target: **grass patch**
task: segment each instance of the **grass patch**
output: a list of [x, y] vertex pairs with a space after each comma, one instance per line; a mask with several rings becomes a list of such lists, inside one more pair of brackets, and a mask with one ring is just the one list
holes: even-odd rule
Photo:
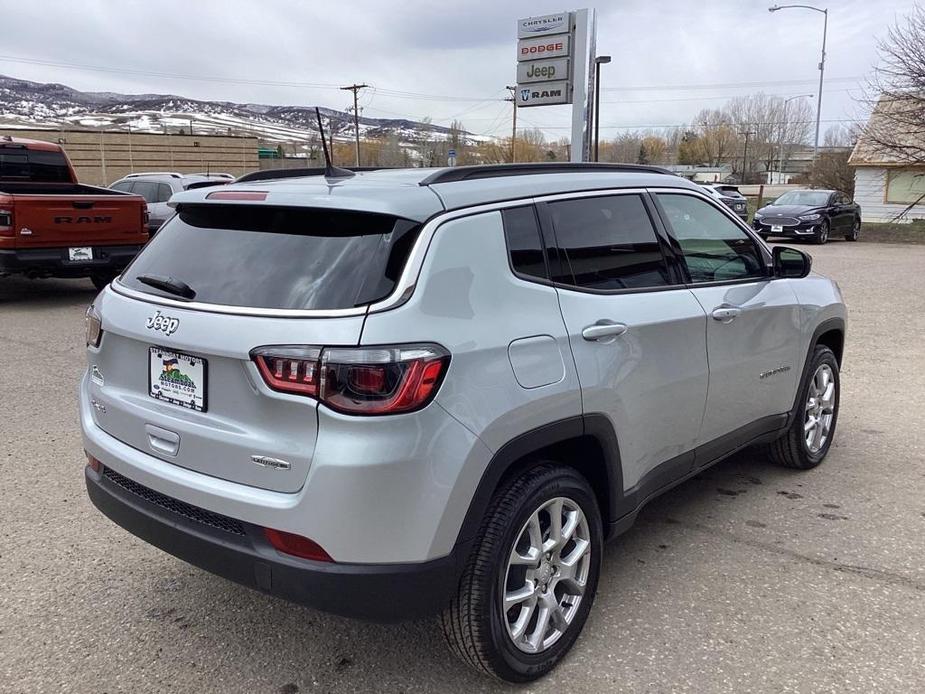
[[925, 220], [916, 220], [907, 224], [862, 222], [860, 242], [907, 244], [925, 244]]

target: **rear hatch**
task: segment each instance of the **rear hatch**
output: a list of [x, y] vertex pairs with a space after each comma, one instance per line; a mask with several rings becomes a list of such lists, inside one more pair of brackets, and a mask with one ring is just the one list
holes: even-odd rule
[[296, 492], [306, 480], [317, 435], [317, 402], [309, 396], [272, 391], [252, 358], [254, 348], [270, 346], [355, 346], [359, 343], [367, 305], [392, 292], [418, 228], [416, 223], [386, 215], [302, 208], [207, 204], [183, 206], [137, 257], [114, 287], [105, 291], [98, 303], [104, 326], [99, 351], [90, 350], [91, 387], [106, 411], [94, 410], [97, 425], [126, 444], [184, 468], [247, 485], [283, 492]]

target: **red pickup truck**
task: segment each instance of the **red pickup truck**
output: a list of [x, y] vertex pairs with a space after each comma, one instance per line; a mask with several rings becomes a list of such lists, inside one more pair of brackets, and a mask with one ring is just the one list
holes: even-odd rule
[[90, 277], [97, 288], [101, 289], [123, 270], [148, 239], [146, 202], [142, 197], [109, 189], [78, 184], [74, 169], [62, 148], [57, 144], [0, 135], [0, 276], [17, 273], [32, 277]]

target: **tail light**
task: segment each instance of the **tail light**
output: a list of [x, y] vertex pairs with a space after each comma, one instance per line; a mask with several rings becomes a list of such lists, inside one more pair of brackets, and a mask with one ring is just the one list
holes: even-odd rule
[[142, 208], [142, 226], [144, 231], [147, 232], [150, 218], [150, 213], [147, 206], [147, 203], [143, 203]]
[[86, 451], [85, 452], [87, 459], [87, 466], [91, 468], [95, 473], [100, 473], [102, 469], [102, 465], [100, 461]]
[[95, 348], [99, 347], [102, 333], [101, 317], [95, 306], [91, 304], [86, 311], [86, 346]]
[[13, 227], [13, 214], [12, 210], [6, 209], [0, 209], [0, 235], [5, 236], [14, 236]]
[[267, 539], [274, 548], [283, 553], [306, 559], [329, 562], [334, 561], [319, 544], [308, 538], [296, 534], [264, 527], [264, 533]]
[[398, 414], [420, 409], [430, 402], [436, 393], [448, 367], [450, 355], [444, 348], [431, 344], [412, 344], [408, 345], [364, 348], [325, 348], [294, 346], [273, 346], [255, 349], [251, 354], [265, 382], [273, 390], [312, 397], [340, 413], [370, 415]]

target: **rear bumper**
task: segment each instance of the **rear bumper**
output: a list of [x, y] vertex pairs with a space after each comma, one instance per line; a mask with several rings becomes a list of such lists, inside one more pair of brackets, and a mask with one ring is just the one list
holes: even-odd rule
[[[416, 564], [344, 564], [305, 560], [280, 554], [266, 541], [261, 527], [218, 516], [153, 491], [112, 472], [97, 473], [87, 466], [84, 473], [89, 498], [99, 510], [114, 522], [145, 541], [195, 566], [266, 593], [335, 614], [374, 621], [393, 622], [423, 617], [439, 611], [455, 592], [466, 556], [459, 548], [447, 557]], [[195, 518], [218, 518], [210, 523]]]
[[20, 273], [37, 276], [72, 277], [82, 277], [98, 272], [113, 272], [123, 270], [141, 249], [143, 245], [122, 245], [118, 246], [93, 246], [93, 260], [71, 262], [69, 258], [67, 247], [50, 248], [0, 249], [0, 272], [5, 274]]

